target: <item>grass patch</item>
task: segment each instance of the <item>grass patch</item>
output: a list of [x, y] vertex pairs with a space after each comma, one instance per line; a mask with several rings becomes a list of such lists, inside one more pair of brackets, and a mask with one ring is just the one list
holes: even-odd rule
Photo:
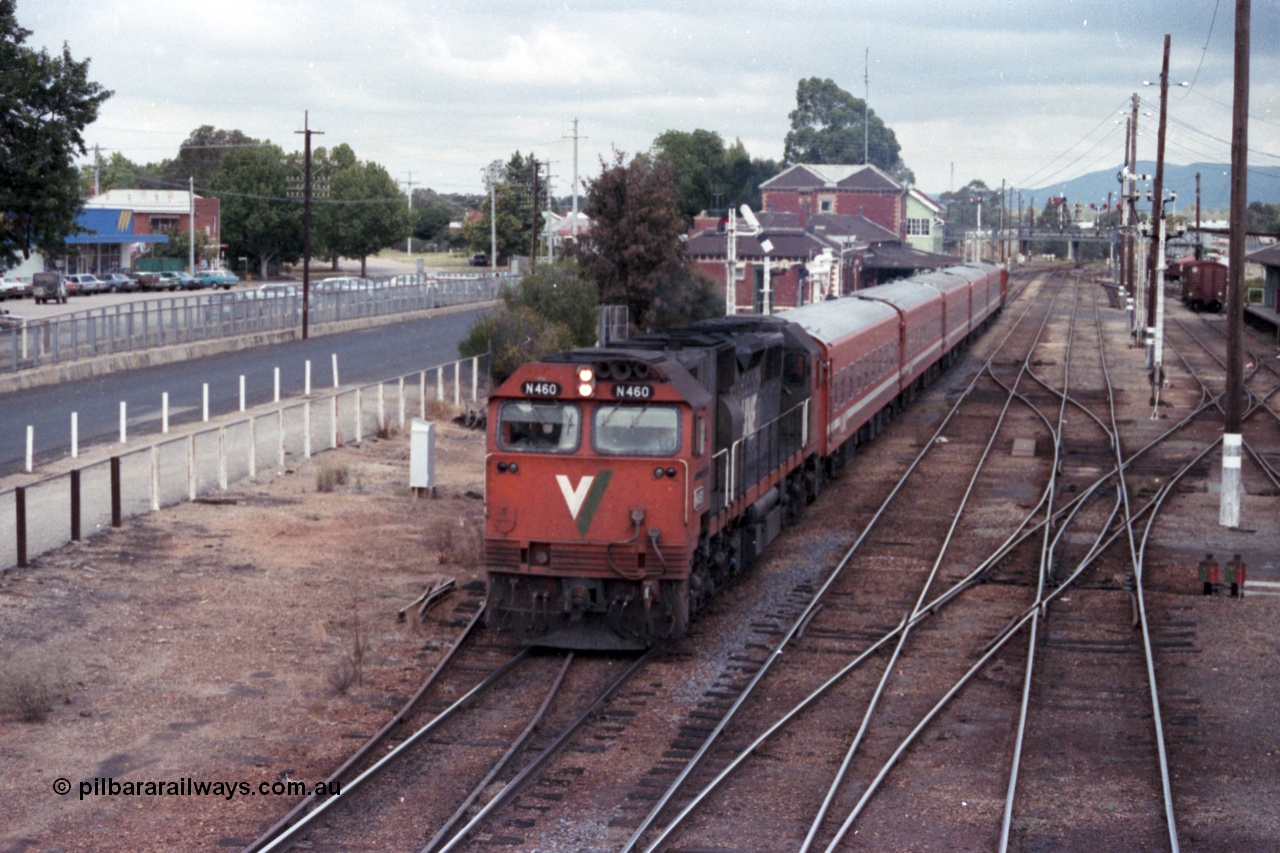
[[338, 487], [347, 485], [349, 477], [349, 471], [347, 465], [333, 465], [322, 463], [317, 468], [315, 474], [316, 488], [317, 492], [327, 493], [335, 491]]
[[35, 650], [14, 655], [0, 667], [0, 712], [31, 722], [43, 721], [55, 704], [69, 701], [69, 680], [64, 662], [52, 657], [46, 651]]

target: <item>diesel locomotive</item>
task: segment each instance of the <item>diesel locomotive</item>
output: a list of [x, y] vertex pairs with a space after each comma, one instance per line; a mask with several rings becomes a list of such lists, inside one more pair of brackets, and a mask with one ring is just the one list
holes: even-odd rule
[[488, 583], [486, 624], [531, 644], [576, 649], [637, 650], [681, 636], [700, 608], [751, 564], [862, 444], [874, 438], [892, 414], [933, 378], [1002, 309], [1008, 286], [1004, 267], [976, 262], [886, 284], [771, 316], [741, 315], [703, 321], [686, 328], [645, 334], [607, 346], [559, 353], [521, 367], [490, 396], [486, 456], [486, 512], [483, 556]]

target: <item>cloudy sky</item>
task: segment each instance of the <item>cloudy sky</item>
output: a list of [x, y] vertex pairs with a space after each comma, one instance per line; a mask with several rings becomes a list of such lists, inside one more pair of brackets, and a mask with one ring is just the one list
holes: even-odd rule
[[[1169, 160], [1181, 163], [1230, 160], [1234, 0], [845, 0], [827, 3], [807, 0], [666, 0], [483, 0], [228, 0], [194, 4], [155, 0], [17, 0], [18, 22], [33, 33], [27, 45], [58, 50], [65, 41], [76, 59], [91, 58], [90, 76], [114, 92], [86, 140], [142, 164], [172, 157], [193, 129], [206, 123], [300, 150], [304, 110], [321, 146], [347, 142], [361, 159], [382, 163], [397, 180], [446, 192], [480, 192], [482, 167], [517, 150], [552, 160], [557, 193], [568, 194], [572, 174], [574, 119], [579, 131], [579, 175], [593, 177], [613, 149], [634, 154], [665, 130], [710, 130], [743, 142], [754, 157], [780, 159], [799, 79], [829, 78], [859, 98], [868, 82], [870, 107], [896, 132], [904, 159], [925, 191], [943, 192], [979, 178], [994, 186], [1040, 187], [1122, 162], [1125, 111], [1134, 92], [1143, 98], [1139, 157], [1154, 158], [1158, 84], [1163, 36], [1172, 35], [1171, 82], [1194, 82], [1170, 93]], [[1280, 0], [1252, 0], [1251, 163], [1280, 165]]]

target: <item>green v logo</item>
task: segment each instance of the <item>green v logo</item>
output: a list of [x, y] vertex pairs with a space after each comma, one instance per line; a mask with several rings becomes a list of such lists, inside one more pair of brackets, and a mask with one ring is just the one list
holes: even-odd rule
[[584, 537], [599, 506], [612, 475], [612, 470], [603, 470], [594, 476], [583, 476], [576, 486], [572, 486], [567, 475], [556, 475], [556, 480], [571, 515], [575, 521], [580, 537]]

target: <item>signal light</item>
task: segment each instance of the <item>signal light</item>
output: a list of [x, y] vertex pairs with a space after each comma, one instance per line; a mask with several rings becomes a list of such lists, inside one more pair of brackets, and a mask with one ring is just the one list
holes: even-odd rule
[[584, 366], [577, 369], [578, 388], [578, 392], [581, 397], [589, 397], [593, 395], [595, 387], [595, 375], [593, 369], [588, 366]]

